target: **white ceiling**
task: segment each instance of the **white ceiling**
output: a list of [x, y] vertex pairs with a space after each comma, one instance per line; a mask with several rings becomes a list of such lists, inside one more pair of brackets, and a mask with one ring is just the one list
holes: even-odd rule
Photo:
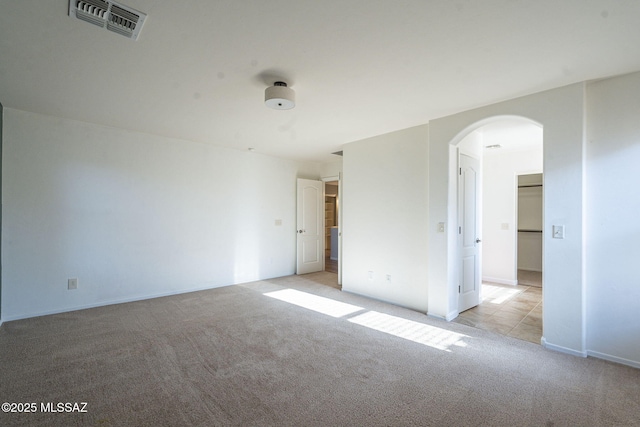
[[543, 147], [543, 128], [535, 124], [522, 120], [512, 120], [506, 119], [487, 124], [475, 131], [482, 135], [482, 145], [485, 147], [493, 145], [500, 145], [498, 149], [485, 149], [485, 154], [500, 153], [507, 151], [511, 152], [540, 150], [540, 154]]
[[[239, 149], [256, 148], [256, 152], [297, 159], [322, 161], [336, 158], [329, 153], [341, 150], [345, 143], [424, 123], [429, 120], [495, 102], [577, 82], [640, 70], [640, 0], [289, 0], [119, 0], [149, 15], [137, 42], [68, 16], [68, 0], [0, 0], [0, 102], [7, 107]], [[274, 111], [263, 105], [264, 89], [276, 80], [285, 80], [297, 93], [297, 107], [291, 111]]]

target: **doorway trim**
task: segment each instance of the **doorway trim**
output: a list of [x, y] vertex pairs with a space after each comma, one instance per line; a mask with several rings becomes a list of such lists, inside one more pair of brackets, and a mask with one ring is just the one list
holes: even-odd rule
[[296, 275], [321, 271], [325, 269], [324, 227], [324, 198], [324, 183], [316, 180], [297, 178], [296, 191], [297, 195], [296, 200]]
[[[343, 225], [342, 216], [343, 211], [342, 206], [342, 187], [341, 172], [337, 175], [324, 177], [321, 177], [322, 183], [338, 181], [338, 195], [337, 199], [338, 207], [338, 285], [342, 285], [342, 223]], [[323, 223], [325, 227], [326, 226], [323, 219]]]

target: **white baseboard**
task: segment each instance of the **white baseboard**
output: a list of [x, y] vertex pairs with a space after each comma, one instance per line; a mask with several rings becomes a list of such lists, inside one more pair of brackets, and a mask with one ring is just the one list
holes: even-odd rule
[[157, 298], [207, 290], [230, 285], [220, 285], [218, 286], [210, 286], [192, 289], [172, 291], [165, 292], [143, 296], [139, 296], [116, 299], [106, 301], [92, 304], [84, 304], [65, 308], [32, 313], [9, 316], [3, 319], [3, 321], [11, 321], [44, 316], [69, 312], [94, 308], [111, 305], [140, 301]]
[[587, 356], [605, 360], [623, 365], [629, 366], [635, 368], [640, 369], [640, 361], [636, 361], [627, 359], [612, 355], [591, 350], [579, 351], [560, 346], [546, 342], [545, 338], [541, 337], [541, 344], [544, 348], [555, 351], [580, 357], [587, 357]]
[[454, 310], [446, 315], [445, 318], [446, 321], [449, 322], [453, 320], [458, 317], [459, 313], [459, 311], [458, 310]]
[[430, 317], [437, 319], [442, 320], [449, 322], [458, 317], [459, 313], [458, 310], [454, 310], [446, 315], [438, 315], [431, 313], [427, 312], [427, 316]]
[[433, 314], [433, 313], [428, 312], [425, 314], [429, 317], [440, 320], [446, 321], [446, 316], [441, 315], [437, 314]]
[[604, 353], [596, 352], [598, 351], [587, 350], [588, 356], [605, 360], [629, 366], [640, 369], [640, 362], [622, 358]]
[[541, 344], [544, 348], [562, 353], [585, 358], [587, 357], [587, 351], [580, 351], [568, 348], [550, 343], [549, 344], [543, 336], [541, 339]]
[[439, 315], [435, 315], [431, 313], [427, 313], [427, 316], [435, 319], [442, 320], [446, 320], [446, 317], [444, 316]]
[[482, 280], [484, 282], [489, 282], [501, 284], [517, 286], [518, 282], [517, 280], [511, 280], [498, 278], [490, 277], [483, 277]]

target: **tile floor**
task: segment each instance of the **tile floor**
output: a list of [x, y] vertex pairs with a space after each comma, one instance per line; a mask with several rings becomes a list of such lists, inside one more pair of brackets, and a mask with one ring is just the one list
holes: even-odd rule
[[481, 329], [490, 330], [500, 334], [505, 335], [539, 344], [542, 334], [542, 287], [528, 286], [521, 285], [515, 286], [487, 283], [482, 283], [481, 294], [481, 304], [460, 314], [453, 322], [464, 324]]

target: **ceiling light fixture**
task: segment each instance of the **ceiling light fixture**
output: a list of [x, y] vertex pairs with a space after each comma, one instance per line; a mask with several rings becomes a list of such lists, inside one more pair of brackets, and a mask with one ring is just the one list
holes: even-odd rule
[[498, 149], [502, 147], [500, 144], [495, 144], [493, 145], [489, 145], [484, 148], [488, 149]]
[[276, 81], [273, 86], [269, 87], [265, 90], [265, 105], [270, 108], [280, 110], [286, 110], [294, 108], [295, 104], [295, 92], [290, 88], [288, 88], [286, 82]]

